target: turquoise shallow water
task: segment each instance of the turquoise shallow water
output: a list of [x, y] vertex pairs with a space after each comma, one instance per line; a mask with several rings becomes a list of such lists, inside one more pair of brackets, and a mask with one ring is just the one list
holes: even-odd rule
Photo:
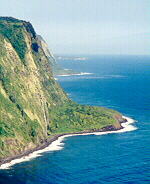
[[137, 126], [138, 130], [121, 133], [102, 135], [96, 135], [76, 136], [68, 137], [63, 140], [63, 149], [56, 151], [52, 151], [41, 153], [43, 156], [24, 162], [14, 165], [8, 169], [0, 170], [0, 183], [2, 184], [6, 183], [11, 184], [17, 183], [22, 184], [74, 184], [118, 184], [122, 183], [127, 184], [146, 184], [150, 182], [150, 145], [150, 127], [149, 104], [150, 95], [149, 92], [149, 81], [150, 83], [149, 66], [150, 62], [147, 56], [86, 56], [90, 59], [84, 61], [64, 60], [59, 60], [60, 65], [66, 68], [76, 69], [77, 71], [93, 73], [89, 75], [67, 76], [56, 76], [61, 85], [66, 91], [71, 99], [80, 103], [85, 104], [102, 106], [112, 108], [119, 111], [124, 115], [132, 118], [137, 121], [132, 125]]

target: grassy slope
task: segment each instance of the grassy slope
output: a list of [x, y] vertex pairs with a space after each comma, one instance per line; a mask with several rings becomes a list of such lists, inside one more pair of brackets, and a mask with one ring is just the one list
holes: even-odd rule
[[120, 114], [118, 112], [101, 107], [95, 107], [80, 105], [70, 100], [64, 91], [54, 79], [52, 73], [52, 69], [42, 47], [40, 40], [37, 38], [34, 30], [30, 23], [14, 19], [0, 18], [0, 48], [1, 46], [0, 55], [0, 90], [1, 88], [0, 99], [1, 102], [0, 107], [0, 158], [17, 155], [29, 149], [32, 149], [44, 142], [48, 135], [60, 133], [78, 132], [83, 130], [98, 129], [116, 123], [116, 119], [112, 118], [116, 114]]
[[108, 126], [112, 125], [116, 123], [116, 119], [113, 118], [114, 114], [120, 114], [113, 110], [102, 107], [100, 107], [85, 105], [78, 104], [75, 102], [72, 101], [64, 104], [60, 106], [57, 106], [57, 108], [53, 109], [50, 110], [51, 118], [52, 123], [51, 124], [52, 131], [55, 133], [65, 133], [78, 132], [86, 130], [98, 130], [106, 126]]

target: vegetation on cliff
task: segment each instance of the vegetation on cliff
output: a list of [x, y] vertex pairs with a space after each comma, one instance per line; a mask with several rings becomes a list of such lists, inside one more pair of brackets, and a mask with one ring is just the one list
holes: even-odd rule
[[6, 17], [1, 17], [0, 20], [0, 95], [0, 151], [0, 160], [26, 152], [28, 150], [32, 150], [37, 147], [47, 139], [47, 137], [53, 134], [61, 133], [78, 132], [91, 129], [99, 129], [116, 123], [117, 121], [113, 116], [117, 114], [120, 116], [119, 112], [101, 107], [94, 107], [81, 105], [74, 102], [69, 99], [65, 92], [60, 86], [53, 76], [51, 67], [42, 45], [41, 40], [37, 37], [32, 25], [28, 22]]
[[116, 111], [102, 107], [100, 109], [100, 107], [85, 105], [78, 104], [75, 102], [71, 101], [59, 106], [58, 105], [55, 109], [51, 109], [50, 111], [51, 117], [51, 128], [52, 132], [57, 133], [64, 133], [79, 132], [87, 130], [91, 131], [91, 129], [94, 130], [99, 130], [105, 126], [109, 126], [116, 123], [116, 119], [113, 118], [113, 115], [116, 114]]

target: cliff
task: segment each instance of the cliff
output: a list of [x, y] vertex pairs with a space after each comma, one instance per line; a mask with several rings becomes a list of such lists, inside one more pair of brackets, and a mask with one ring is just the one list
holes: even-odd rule
[[38, 35], [36, 36], [40, 39], [42, 46], [43, 50], [45, 54], [49, 60], [50, 64], [52, 68], [53, 74], [56, 75], [70, 75], [75, 74], [79, 74], [81, 73], [74, 70], [68, 69], [67, 70], [61, 67], [57, 62], [52, 52], [49, 48], [46, 42], [42, 37], [43, 36]]
[[14, 157], [34, 150], [41, 146], [50, 137], [55, 134], [76, 132], [80, 132], [91, 129], [98, 130], [107, 126], [115, 125], [118, 121], [115, 117], [117, 114], [121, 119], [121, 115], [119, 112], [101, 107], [94, 107], [86, 105], [80, 105], [70, 100], [63, 89], [60, 86], [53, 76], [52, 69], [42, 43], [31, 24], [28, 22], [8, 17], [0, 17], [0, 93], [0, 150], [0, 165], [6, 158], [10, 159]]

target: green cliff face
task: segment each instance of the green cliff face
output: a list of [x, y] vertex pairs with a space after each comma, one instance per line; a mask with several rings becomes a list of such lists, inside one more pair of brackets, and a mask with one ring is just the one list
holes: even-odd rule
[[118, 112], [104, 108], [87, 106], [80, 105], [70, 100], [64, 91], [60, 86], [57, 81], [54, 80], [51, 67], [40, 40], [36, 35], [34, 29], [30, 23], [12, 18], [0, 17], [0, 160], [23, 153], [28, 150], [32, 150], [45, 141], [46, 141], [47, 137], [53, 134], [61, 133], [78, 132], [91, 129], [98, 130], [106, 126], [115, 124], [117, 121], [114, 115], [120, 115]]

